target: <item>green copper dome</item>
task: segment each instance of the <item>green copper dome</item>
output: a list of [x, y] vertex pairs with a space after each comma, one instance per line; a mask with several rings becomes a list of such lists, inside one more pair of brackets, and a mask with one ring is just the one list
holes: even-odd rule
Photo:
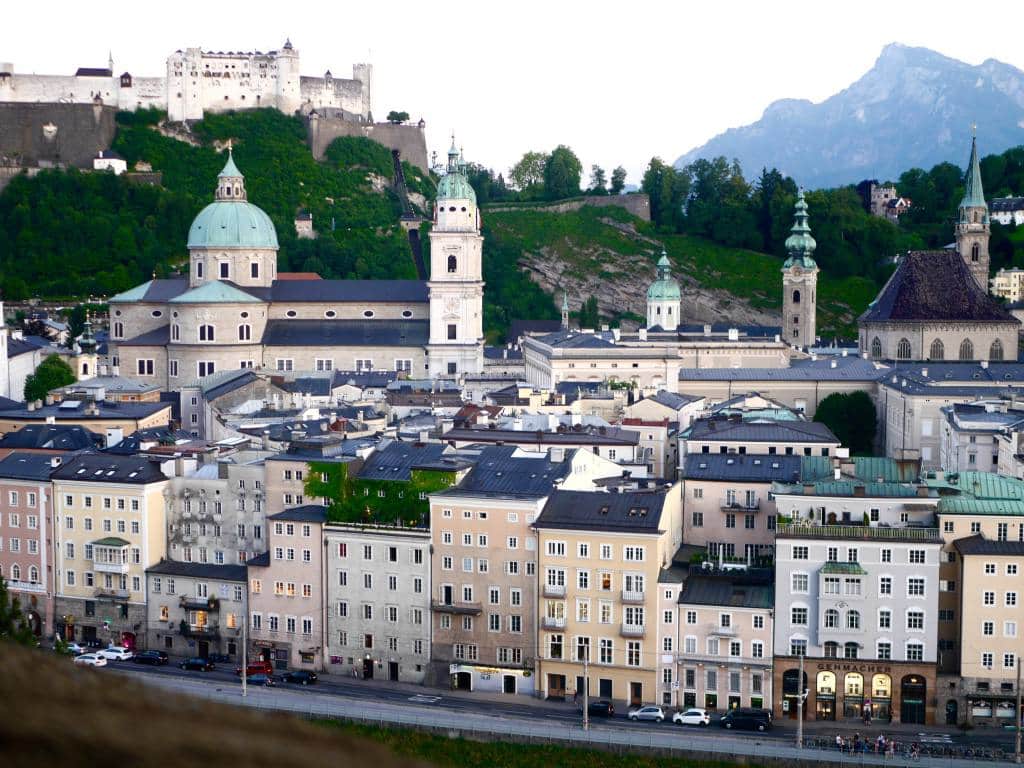
[[816, 246], [816, 242], [812, 236], [808, 221], [807, 206], [803, 190], [800, 189], [795, 207], [795, 223], [791, 229], [791, 233], [784, 243], [788, 256], [783, 265], [783, 269], [797, 265], [806, 269], [816, 269], [817, 265], [812, 256]]
[[219, 173], [214, 202], [206, 206], [197, 216], [190, 227], [187, 244], [188, 248], [237, 248], [278, 249], [276, 230], [270, 218], [263, 210], [247, 201], [243, 175], [238, 169], [229, 150], [229, 156], [223, 170]]
[[454, 199], [467, 199], [476, 204], [476, 195], [466, 176], [462, 172], [457, 170], [448, 173], [441, 178], [438, 184], [437, 195], [437, 200]]
[[679, 284], [671, 275], [671, 266], [664, 249], [657, 264], [659, 278], [650, 285], [647, 295], [647, 301], [681, 301], [681, 294]]

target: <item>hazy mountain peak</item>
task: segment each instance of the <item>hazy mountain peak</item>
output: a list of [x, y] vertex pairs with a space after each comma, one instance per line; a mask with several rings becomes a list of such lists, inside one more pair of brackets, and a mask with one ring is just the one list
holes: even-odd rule
[[943, 160], [961, 164], [968, 153], [971, 123], [977, 123], [980, 149], [987, 155], [1024, 142], [1024, 71], [991, 58], [976, 67], [928, 49], [894, 42], [884, 46], [873, 67], [848, 87], [818, 104], [793, 97], [769, 103], [760, 120], [750, 125], [730, 129], [677, 159], [678, 166], [699, 158], [738, 157], [746, 175], [752, 176], [763, 167], [775, 167], [810, 188], [855, 183], [864, 178], [894, 179], [909, 167], [929, 168]]

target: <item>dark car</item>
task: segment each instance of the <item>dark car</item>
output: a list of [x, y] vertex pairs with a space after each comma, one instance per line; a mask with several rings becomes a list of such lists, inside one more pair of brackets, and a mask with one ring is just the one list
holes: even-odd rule
[[272, 676], [264, 673], [249, 674], [246, 679], [249, 685], [271, 687], [276, 685]]
[[587, 708], [589, 716], [594, 717], [612, 717], [615, 711], [612, 702], [605, 700], [591, 701]]
[[773, 713], [771, 709], [761, 708], [741, 707], [733, 710], [745, 714], [752, 715], [764, 718], [771, 722], [773, 721]]
[[142, 664], [158, 666], [168, 664], [169, 658], [166, 652], [155, 650], [146, 650], [135, 654], [132, 660], [137, 664]]
[[212, 671], [215, 669], [215, 665], [209, 659], [198, 657], [192, 657], [184, 660], [179, 664], [179, 667], [184, 670]]
[[313, 672], [305, 670], [287, 671], [281, 677], [282, 681], [289, 683], [304, 685], [315, 684], [318, 679], [317, 675]]
[[742, 710], [736, 709], [728, 712], [721, 718], [719, 722], [722, 727], [728, 729], [739, 729], [748, 730], [765, 731], [771, 728], [771, 720], [763, 713], [756, 710]]

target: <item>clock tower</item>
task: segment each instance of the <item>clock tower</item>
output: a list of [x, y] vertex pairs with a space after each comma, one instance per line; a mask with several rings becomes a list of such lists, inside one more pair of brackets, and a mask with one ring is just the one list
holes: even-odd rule
[[475, 193], [468, 181], [460, 154], [453, 141], [448, 157], [447, 171], [438, 184], [433, 223], [429, 236], [431, 257], [430, 278], [428, 282], [430, 325], [427, 352], [429, 375], [433, 377], [458, 377], [468, 373], [481, 373], [483, 369], [482, 301], [483, 297], [481, 220]]

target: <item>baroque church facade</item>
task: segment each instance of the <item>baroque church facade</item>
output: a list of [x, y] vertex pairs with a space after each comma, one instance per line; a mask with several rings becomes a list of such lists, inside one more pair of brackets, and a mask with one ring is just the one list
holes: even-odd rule
[[482, 246], [479, 209], [455, 146], [449, 152], [447, 171], [439, 183], [432, 231], [430, 280], [329, 280], [277, 272], [278, 242], [274, 225], [265, 212], [248, 201], [244, 177], [230, 155], [218, 178], [214, 199], [193, 221], [188, 236], [189, 276], [153, 280], [110, 298], [109, 362], [121, 375], [155, 384], [172, 391], [215, 372], [243, 368], [259, 368], [272, 371], [393, 370], [415, 377], [454, 377], [483, 372], [483, 315]]
[[891, 361], [998, 361], [1017, 360], [1019, 321], [988, 293], [990, 223], [988, 208], [984, 198], [976, 140], [972, 139], [971, 153], [965, 179], [965, 193], [959, 205], [955, 234], [955, 248], [938, 251], [919, 251], [906, 254], [875, 300], [859, 318], [859, 349], [868, 359]]

